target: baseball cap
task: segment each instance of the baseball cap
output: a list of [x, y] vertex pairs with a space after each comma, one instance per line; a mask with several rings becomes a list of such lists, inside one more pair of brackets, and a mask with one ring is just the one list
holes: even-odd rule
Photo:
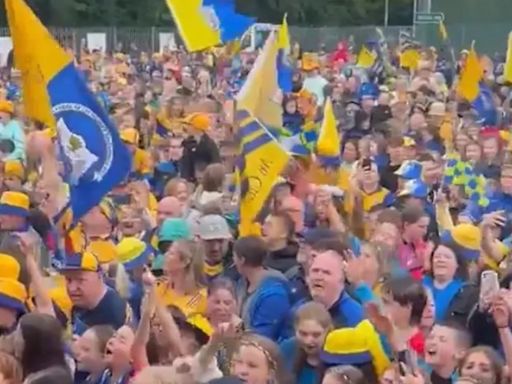
[[210, 240], [231, 239], [232, 236], [230, 231], [229, 226], [225, 218], [219, 215], [204, 215], [199, 220], [199, 230], [198, 228], [199, 237], [204, 240]]
[[151, 248], [145, 243], [139, 239], [134, 237], [128, 237], [122, 239], [116, 247], [117, 255], [119, 262], [123, 264], [124, 268], [129, 271], [142, 266], [148, 263], [151, 252]]
[[189, 225], [187, 221], [181, 218], [167, 218], [162, 224], [159, 231], [158, 236], [159, 241], [175, 241], [185, 239], [190, 239], [192, 236]]
[[81, 271], [98, 272], [100, 269], [100, 264], [98, 260], [94, 254], [90, 252], [86, 251], [85, 252], [72, 254], [73, 255], [67, 255], [65, 259], [64, 264], [60, 269], [62, 272], [71, 271]]

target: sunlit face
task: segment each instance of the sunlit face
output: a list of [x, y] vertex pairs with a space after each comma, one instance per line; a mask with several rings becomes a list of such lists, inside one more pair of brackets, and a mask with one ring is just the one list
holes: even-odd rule
[[430, 220], [428, 216], [422, 216], [416, 223], [405, 224], [404, 230], [408, 237], [410, 241], [417, 241], [421, 240], [425, 237], [427, 233]]
[[483, 141], [482, 148], [483, 155], [486, 160], [493, 160], [497, 157], [499, 150], [497, 139], [493, 138], [490, 138]]
[[482, 151], [479, 145], [475, 143], [471, 143], [466, 146], [465, 152], [466, 158], [470, 161], [474, 163], [476, 163], [481, 160], [482, 155]]
[[343, 262], [342, 257], [333, 251], [325, 251], [316, 255], [312, 261], [307, 278], [307, 282], [309, 289], [311, 295], [315, 301], [329, 305], [331, 305], [330, 299], [334, 296], [339, 295], [343, 289], [344, 283]]
[[189, 189], [186, 183], [179, 183], [176, 188], [175, 196], [181, 203], [185, 203], [188, 202], [189, 194]]
[[282, 219], [277, 216], [269, 215], [266, 219], [263, 226], [262, 230], [262, 234], [264, 239], [268, 245], [273, 244], [278, 241], [285, 240], [287, 237], [287, 232]]
[[443, 245], [439, 245], [434, 252], [432, 262], [433, 274], [435, 279], [441, 281], [450, 281], [454, 278], [458, 265], [456, 257], [454, 252], [449, 248]]
[[211, 264], [217, 264], [222, 262], [223, 258], [226, 253], [228, 249], [229, 244], [228, 240], [224, 239], [211, 239], [207, 240], [203, 240], [203, 243], [205, 255], [205, 259]]
[[355, 162], [357, 159], [357, 149], [353, 143], [348, 143], [344, 146], [343, 155], [343, 160], [349, 164]]
[[385, 244], [393, 249], [397, 248], [400, 236], [400, 232], [398, 228], [394, 225], [390, 223], [383, 223], [377, 225], [375, 231], [372, 236], [372, 241], [374, 242], [381, 243]]
[[172, 138], [171, 140], [170, 138], [169, 152], [169, 156], [170, 160], [176, 161], [181, 159], [183, 155], [183, 151], [182, 140], [181, 138]]
[[486, 354], [480, 351], [476, 351], [471, 353], [465, 358], [464, 363], [461, 368], [461, 376], [467, 376], [471, 377], [475, 379], [481, 380], [486, 383], [494, 383], [496, 378], [496, 374], [493, 370], [492, 364]]
[[131, 350], [135, 336], [133, 330], [129, 327], [125, 325], [117, 330], [107, 343], [104, 355], [105, 363], [110, 367], [123, 367], [128, 366], [131, 360]]
[[237, 377], [247, 384], [268, 384], [274, 375], [272, 370], [269, 366], [269, 363], [263, 351], [254, 346], [246, 345], [242, 345], [232, 358], [231, 369], [231, 374]]
[[328, 330], [321, 326], [317, 321], [313, 320], [304, 320], [298, 322], [295, 327], [295, 335], [300, 346], [309, 356], [313, 355], [317, 355], [321, 350]]
[[285, 108], [286, 113], [291, 114], [295, 114], [297, 111], [297, 102], [294, 100], [290, 100], [286, 103]]
[[97, 301], [97, 286], [103, 284], [99, 272], [79, 271], [66, 271], [65, 273], [67, 292], [72, 302], [75, 307], [89, 309], [91, 305]]
[[79, 337], [74, 346], [75, 354], [74, 356], [77, 363], [77, 369], [86, 372], [101, 372], [105, 365], [104, 360], [104, 351], [100, 349], [99, 341], [93, 330], [87, 330], [83, 335]]
[[362, 262], [362, 266], [364, 271], [365, 276], [369, 276], [374, 277], [377, 279], [381, 276], [379, 276], [380, 263], [377, 256], [374, 251], [374, 250], [367, 246], [363, 246], [361, 250], [361, 255], [359, 256]]
[[177, 243], [173, 243], [165, 254], [164, 271], [165, 275], [170, 275], [174, 273], [181, 272], [184, 270], [186, 266], [182, 258], [179, 250], [176, 244]]
[[457, 134], [455, 138], [455, 145], [459, 153], [463, 153], [463, 149], [469, 144], [470, 140], [467, 135], [463, 134]]
[[422, 176], [426, 183], [432, 183], [440, 179], [442, 175], [442, 167], [440, 167], [440, 165], [433, 161], [424, 161], [426, 162], [422, 162]]
[[235, 299], [230, 291], [226, 289], [220, 288], [211, 293], [208, 297], [207, 306], [208, 319], [214, 324], [218, 324], [230, 322], [232, 318], [236, 311], [236, 303]]
[[456, 345], [456, 338], [455, 331], [447, 327], [439, 325], [435, 325], [426, 339], [425, 344], [425, 362], [433, 367], [442, 367], [448, 364], [452, 364], [456, 359], [456, 354], [457, 350]]

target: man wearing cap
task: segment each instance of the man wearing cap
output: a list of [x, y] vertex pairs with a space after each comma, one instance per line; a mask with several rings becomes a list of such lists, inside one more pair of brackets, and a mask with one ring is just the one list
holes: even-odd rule
[[217, 145], [207, 133], [210, 126], [210, 117], [205, 113], [193, 113], [185, 118], [184, 122], [187, 126], [187, 131], [189, 135], [183, 142], [183, 160], [182, 177], [191, 182], [195, 182], [197, 177], [196, 172], [196, 168], [204, 168], [209, 164], [221, 162], [220, 152]]
[[9, 141], [13, 144], [14, 148], [6, 157], [6, 159], [14, 159], [24, 161], [25, 159], [25, 135], [20, 122], [13, 118], [14, 114], [14, 106], [12, 102], [5, 100], [0, 100], [0, 143]]
[[204, 246], [205, 252], [205, 260], [204, 271], [207, 278], [210, 281], [222, 274], [226, 273], [230, 274], [235, 272], [232, 267], [228, 272], [227, 267], [231, 261], [227, 256], [229, 251], [229, 242], [232, 237], [227, 221], [220, 215], [211, 214], [203, 216], [199, 219], [198, 231], [198, 235]]
[[139, 139], [139, 132], [134, 128], [126, 128], [121, 131], [120, 136], [121, 139], [125, 144], [132, 155], [132, 173], [135, 178], [140, 179], [144, 179], [148, 177], [152, 174], [153, 170], [153, 166], [150, 155], [145, 151], [139, 148], [138, 149]]
[[104, 282], [100, 265], [96, 257], [91, 252], [86, 252], [67, 255], [65, 262], [60, 271], [66, 279], [67, 291], [73, 305], [71, 320], [74, 334], [81, 335], [89, 328], [95, 325], [111, 325], [115, 330], [131, 319], [130, 310], [126, 303], [119, 295], [116, 291], [108, 287]]

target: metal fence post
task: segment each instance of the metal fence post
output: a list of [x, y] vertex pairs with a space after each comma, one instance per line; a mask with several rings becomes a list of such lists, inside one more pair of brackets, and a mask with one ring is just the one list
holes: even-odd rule
[[155, 51], [156, 33], [156, 29], [153, 25], [153, 27], [151, 27], [151, 53], [154, 53]]

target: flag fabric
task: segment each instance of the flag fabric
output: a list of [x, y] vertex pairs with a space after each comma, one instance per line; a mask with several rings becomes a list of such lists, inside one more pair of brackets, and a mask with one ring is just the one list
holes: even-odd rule
[[441, 20], [439, 23], [439, 32], [441, 37], [443, 41], [447, 41], [448, 39], [448, 33], [446, 27], [444, 23], [445, 22]]
[[341, 142], [333, 109], [332, 101], [328, 97], [324, 109], [324, 115], [322, 124], [316, 145], [316, 153], [318, 161], [322, 167], [336, 169], [341, 165], [341, 156], [340, 152]]
[[356, 65], [362, 68], [363, 68], [367, 69], [372, 67], [375, 63], [377, 56], [374, 52], [369, 50], [366, 46], [367, 45], [363, 45], [358, 55], [357, 61]]
[[293, 70], [290, 63], [288, 59], [288, 55], [290, 51], [290, 41], [286, 14], [284, 15], [282, 24], [279, 29], [277, 43], [279, 48], [276, 63], [277, 70], [278, 76], [278, 83], [281, 90], [286, 93], [291, 93], [293, 84], [292, 82], [293, 74]]
[[486, 193], [486, 181], [485, 177], [476, 173], [472, 165], [468, 162], [462, 161], [457, 153], [448, 158], [445, 165], [443, 181], [443, 185], [450, 185], [463, 186], [466, 196], [480, 207], [486, 207], [489, 203]]
[[459, 94], [460, 95], [470, 102], [472, 102], [478, 97], [480, 90], [479, 82], [482, 78], [483, 72], [476, 51], [472, 48], [469, 53], [467, 59], [466, 64], [462, 72], [457, 89]]
[[236, 97], [237, 105], [238, 110], [246, 111], [252, 116], [260, 121], [264, 126], [272, 128], [278, 128], [282, 127], [282, 112], [281, 97], [282, 93], [279, 87], [278, 76], [276, 65], [279, 48], [275, 34], [271, 33], [266, 42], [244, 84]]
[[421, 57], [420, 50], [421, 44], [413, 39], [411, 33], [407, 30], [400, 30], [399, 37], [400, 63], [400, 67], [405, 68], [411, 70], [415, 70]]
[[238, 139], [240, 144], [239, 156], [237, 163], [238, 175], [240, 186], [240, 236], [246, 236], [257, 232], [255, 225], [261, 212], [265, 206], [270, 195], [275, 181], [282, 172], [289, 160], [289, 156], [278, 143], [265, 126], [246, 111], [238, 111], [237, 118], [239, 125]]
[[199, 51], [204, 49], [223, 44], [241, 37], [254, 22], [256, 19], [236, 13], [234, 0], [166, 0], [168, 6], [173, 16], [175, 22], [186, 47], [189, 52]]
[[24, 101], [30, 116], [44, 122], [55, 122], [60, 159], [64, 165], [64, 177], [69, 186], [69, 205], [72, 211], [74, 222], [99, 203], [106, 194], [127, 177], [131, 166], [131, 156], [119, 136], [104, 110], [98, 103], [96, 98], [87, 87], [70, 56], [64, 51], [23, 0], [6, 0], [7, 16], [14, 48], [14, 56], [16, 67], [22, 72]]
[[510, 32], [508, 38], [508, 47], [507, 52], [506, 61], [504, 69], [504, 73], [505, 81], [512, 83], [512, 32]]
[[484, 83], [480, 83], [479, 88], [479, 92], [477, 96], [473, 101], [472, 106], [476, 111], [479, 117], [479, 122], [484, 126], [496, 126], [498, 119], [498, 112], [496, 104], [494, 100], [493, 94], [490, 88]]

